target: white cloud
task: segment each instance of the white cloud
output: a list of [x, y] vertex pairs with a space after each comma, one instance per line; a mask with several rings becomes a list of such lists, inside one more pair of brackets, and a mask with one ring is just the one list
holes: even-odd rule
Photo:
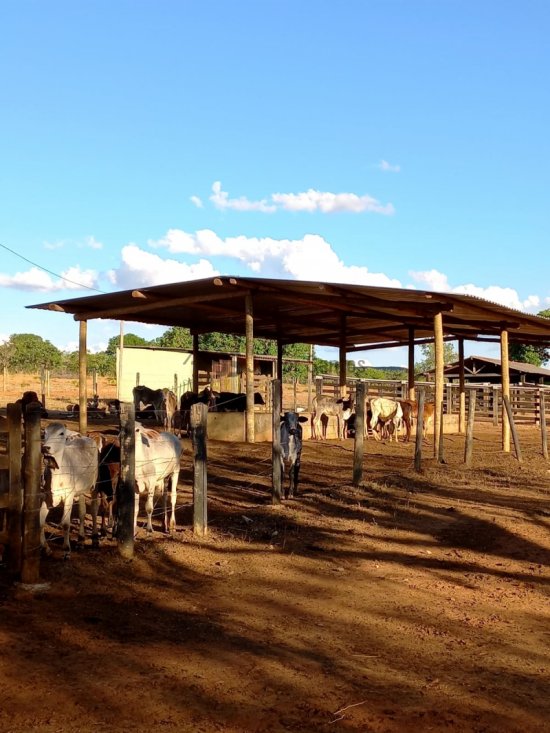
[[310, 188], [308, 191], [296, 194], [291, 193], [287, 194], [279, 193], [272, 194], [272, 200], [284, 209], [291, 211], [300, 211], [328, 213], [346, 212], [359, 213], [366, 211], [388, 215], [393, 214], [395, 210], [391, 203], [384, 205], [369, 195], [358, 196], [354, 193], [339, 193], [321, 192]]
[[92, 236], [87, 236], [82, 243], [78, 244], [79, 247], [85, 247], [97, 250], [103, 248], [103, 243], [99, 242]]
[[97, 273], [92, 270], [82, 270], [78, 266], [72, 267], [61, 273], [63, 277], [54, 279], [46, 272], [36, 267], [31, 267], [29, 270], [11, 275], [0, 274], [0, 286], [14, 289], [30, 291], [49, 291], [72, 290], [95, 287], [97, 280]]
[[146, 286], [203, 278], [219, 274], [212, 264], [206, 260], [202, 259], [197, 263], [191, 265], [171, 259], [164, 259], [157, 255], [143, 250], [133, 244], [123, 247], [121, 252], [122, 262], [121, 268], [111, 274], [115, 284], [123, 288]]
[[251, 201], [244, 197], [240, 197], [237, 199], [230, 199], [228, 193], [223, 191], [221, 187], [221, 182], [215, 181], [212, 187], [213, 194], [209, 197], [216, 207], [221, 210], [230, 209], [240, 211], [259, 211], [269, 213], [275, 212], [276, 208], [272, 205], [268, 205], [266, 200], [256, 201]]
[[434, 269], [427, 271], [409, 273], [416, 282], [420, 283], [428, 290], [475, 296], [504, 306], [523, 311], [537, 309], [540, 304], [540, 298], [535, 295], [530, 295], [522, 301], [515, 289], [495, 285], [484, 287], [477, 286], [473, 284], [467, 284], [455, 286], [451, 286], [446, 275]]
[[383, 159], [382, 159], [377, 167], [382, 171], [387, 172], [396, 172], [394, 173], [400, 172], [400, 165], [395, 165], [390, 163]]
[[198, 208], [203, 208], [203, 203], [201, 199], [197, 196], [193, 194], [190, 198], [190, 201]]
[[[267, 213], [272, 213], [278, 210], [283, 210], [295, 212], [303, 212], [338, 213], [342, 212], [355, 213], [369, 212], [387, 215], [392, 215], [396, 211], [391, 203], [383, 204], [371, 196], [346, 192], [340, 193], [325, 192], [312, 189], [297, 193], [272, 193], [269, 199], [262, 199], [258, 201], [252, 201], [243, 196], [236, 198], [230, 198], [228, 193], [222, 190], [221, 181], [216, 181], [212, 187], [213, 194], [209, 198], [218, 210], [255, 211]], [[192, 195], [191, 200], [198, 206], [203, 206], [200, 198]]]
[[243, 263], [254, 273], [276, 277], [351, 283], [392, 287], [402, 287], [400, 282], [381, 273], [372, 273], [365, 267], [345, 265], [330, 245], [319, 235], [309, 234], [298, 240], [247, 237], [242, 235], [223, 239], [211, 230], [201, 230], [191, 234], [178, 229], [170, 229], [162, 240], [148, 242], [151, 246], [157, 248], [166, 247], [169, 252], [214, 257], [219, 256], [235, 259]]
[[44, 248], [48, 250], [55, 250], [63, 248], [68, 245], [72, 247], [85, 248], [90, 248], [96, 250], [103, 249], [103, 244], [97, 241], [93, 235], [85, 237], [82, 241], [63, 240], [59, 240], [56, 242], [44, 242]]

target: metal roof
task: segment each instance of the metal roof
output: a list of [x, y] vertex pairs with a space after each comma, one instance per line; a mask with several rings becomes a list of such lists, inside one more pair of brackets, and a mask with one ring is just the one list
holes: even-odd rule
[[510, 341], [542, 345], [550, 343], [550, 319], [529, 315], [473, 296], [417, 290], [305, 281], [222, 276], [213, 278], [173, 283], [38, 304], [27, 307], [73, 314], [75, 320], [110, 319], [189, 328], [192, 333], [219, 332], [237, 334], [245, 334], [245, 297], [252, 296], [255, 337], [279, 340], [284, 343], [296, 342], [338, 347], [344, 346], [349, 351], [407, 345], [412, 332], [416, 343], [433, 341], [433, 316], [442, 311], [444, 336], [448, 340], [462, 338], [467, 340], [498, 341], [502, 330], [507, 329]]

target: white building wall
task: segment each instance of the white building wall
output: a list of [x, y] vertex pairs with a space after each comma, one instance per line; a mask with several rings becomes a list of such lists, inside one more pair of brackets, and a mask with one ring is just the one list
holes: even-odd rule
[[132, 347], [127, 347], [122, 349], [122, 373], [120, 369], [120, 352], [118, 348], [116, 353], [117, 365], [117, 375], [121, 376], [118, 392], [118, 398], [123, 401], [133, 401], [132, 389], [138, 384], [144, 385], [152, 389], [167, 388], [174, 390], [175, 383], [177, 379], [177, 393], [178, 399], [183, 392], [192, 389], [192, 379], [193, 359], [192, 354], [182, 351], [175, 351], [163, 349]]

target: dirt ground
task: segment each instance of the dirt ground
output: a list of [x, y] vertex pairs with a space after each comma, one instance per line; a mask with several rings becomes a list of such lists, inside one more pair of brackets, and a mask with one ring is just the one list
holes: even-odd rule
[[114, 540], [106, 537], [97, 551], [88, 544], [63, 562], [60, 543], [53, 540], [53, 555], [41, 562], [42, 586], [10, 585], [0, 564], [0, 667], [1, 681], [0, 732], [84, 733], [165, 730], [199, 733], [275, 733], [282, 731], [392, 733], [399, 731], [535, 732], [549, 731], [550, 551], [550, 463], [543, 460], [536, 428], [520, 428], [524, 462], [500, 451], [500, 432], [491, 427], [477, 429], [472, 469], [463, 467], [464, 438], [445, 436], [445, 465], [426, 459], [421, 475], [413, 470], [414, 445], [367, 442], [362, 487], [351, 486], [353, 441], [306, 442], [303, 449], [300, 498], [273, 508], [270, 494], [271, 446], [209, 442], [209, 535], [201, 540], [192, 534], [191, 445], [185, 438], [178, 504], [178, 531], [173, 538], [139, 529], [133, 561], [122, 560]]

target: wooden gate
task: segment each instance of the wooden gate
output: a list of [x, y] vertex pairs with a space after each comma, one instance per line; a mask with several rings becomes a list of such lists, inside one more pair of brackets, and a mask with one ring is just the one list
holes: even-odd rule
[[0, 422], [0, 543], [2, 547], [2, 554], [7, 556], [8, 569], [11, 574], [17, 574], [21, 572], [23, 532], [23, 492], [22, 469], [22, 441], [21, 408], [18, 404], [9, 404], [7, 410], [7, 417]]

